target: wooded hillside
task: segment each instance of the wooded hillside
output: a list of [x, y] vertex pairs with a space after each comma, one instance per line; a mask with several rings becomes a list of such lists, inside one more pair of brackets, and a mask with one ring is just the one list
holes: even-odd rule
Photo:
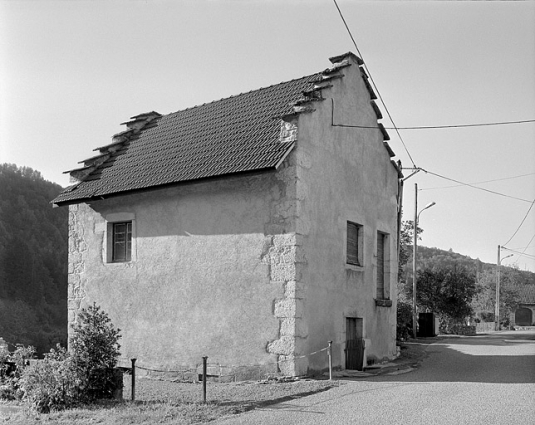
[[67, 334], [67, 258], [68, 236], [68, 208], [52, 208], [50, 201], [62, 190], [61, 186], [43, 179], [40, 173], [27, 167], [18, 167], [13, 164], [0, 164], [0, 336], [10, 344], [34, 345], [39, 352], [46, 351], [57, 343], [66, 344]]

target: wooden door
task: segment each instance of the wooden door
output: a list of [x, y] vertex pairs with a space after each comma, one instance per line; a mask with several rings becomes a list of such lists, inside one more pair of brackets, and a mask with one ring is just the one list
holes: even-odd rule
[[346, 346], [345, 350], [346, 362], [346, 369], [363, 371], [364, 349], [364, 341], [362, 331], [362, 319], [358, 318], [346, 318]]

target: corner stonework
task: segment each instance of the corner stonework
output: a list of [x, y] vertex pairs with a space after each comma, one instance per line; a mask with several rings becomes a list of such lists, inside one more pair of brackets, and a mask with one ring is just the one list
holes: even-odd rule
[[278, 356], [280, 361], [279, 365], [281, 372], [285, 375], [295, 375], [295, 365], [293, 360], [287, 360], [294, 357], [296, 353], [296, 322], [302, 318], [302, 300], [295, 298], [296, 260], [296, 234], [291, 233], [269, 236], [265, 238], [270, 241], [270, 245], [262, 259], [262, 263], [269, 265], [269, 278], [271, 284], [284, 286], [284, 297], [274, 300], [274, 316], [279, 319], [279, 338], [269, 343], [267, 347], [267, 351]]
[[86, 294], [85, 291], [86, 283], [84, 255], [88, 248], [85, 238], [83, 225], [80, 222], [81, 205], [76, 204], [69, 206], [69, 222], [68, 281], [68, 331], [70, 336], [71, 329], [71, 325], [76, 322], [77, 313]]

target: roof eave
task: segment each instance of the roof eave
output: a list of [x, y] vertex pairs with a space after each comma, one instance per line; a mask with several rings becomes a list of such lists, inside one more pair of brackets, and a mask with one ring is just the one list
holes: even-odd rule
[[230, 173], [182, 181], [151, 186], [149, 187], [127, 190], [106, 194], [90, 196], [81, 198], [55, 202], [55, 200], [51, 201], [53, 207], [60, 207], [103, 200], [116, 197], [145, 192], [176, 186], [188, 185], [196, 183], [222, 179], [234, 176], [242, 176], [258, 174], [263, 174], [276, 171], [280, 165], [293, 148], [295, 144], [293, 142], [292, 145], [285, 154], [282, 160], [279, 160], [277, 164], [267, 167], [253, 170], [249, 170]]

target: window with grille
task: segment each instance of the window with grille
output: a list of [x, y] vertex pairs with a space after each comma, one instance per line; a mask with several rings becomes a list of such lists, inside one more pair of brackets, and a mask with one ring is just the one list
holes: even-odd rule
[[131, 261], [132, 243], [132, 221], [127, 222], [113, 223], [112, 226], [112, 262], [126, 262]]
[[347, 221], [347, 238], [346, 259], [346, 263], [351, 265], [362, 266], [362, 226], [356, 223]]

